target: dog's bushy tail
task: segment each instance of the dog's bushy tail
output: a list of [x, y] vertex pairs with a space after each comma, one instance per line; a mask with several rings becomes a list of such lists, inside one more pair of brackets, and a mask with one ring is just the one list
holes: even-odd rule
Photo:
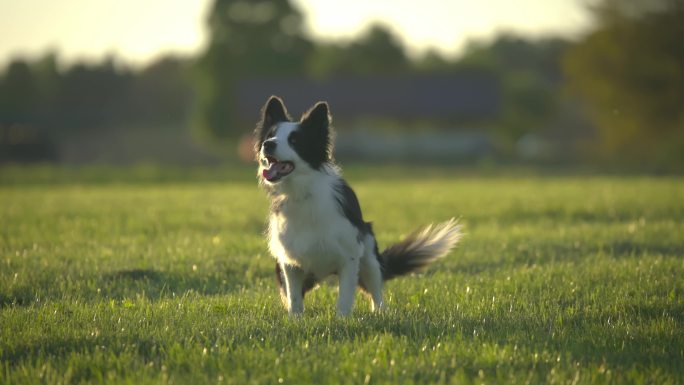
[[416, 271], [444, 256], [454, 247], [462, 237], [461, 226], [454, 218], [450, 220], [436, 225], [430, 225], [422, 229], [415, 231], [399, 242], [390, 246], [381, 253], [378, 258], [382, 268], [383, 280], [387, 280]]

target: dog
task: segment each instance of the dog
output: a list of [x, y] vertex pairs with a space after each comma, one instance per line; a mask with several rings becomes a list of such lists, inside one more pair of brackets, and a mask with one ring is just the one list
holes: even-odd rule
[[336, 308], [339, 317], [351, 314], [357, 285], [370, 296], [373, 311], [383, 310], [385, 306], [382, 293], [384, 281], [413, 272], [446, 255], [458, 242], [462, 236], [461, 227], [453, 218], [441, 224], [428, 226], [409, 235], [401, 241], [380, 252], [370, 222], [365, 222], [356, 194], [343, 178], [333, 158], [333, 133], [328, 103], [318, 102], [296, 122], [292, 120], [281, 98], [272, 95], [261, 110], [261, 118], [255, 130], [255, 150], [259, 167], [258, 178], [270, 197], [271, 203], [268, 224], [268, 247], [276, 262], [276, 275], [282, 300], [290, 315], [302, 314], [304, 295], [326, 277], [336, 274], [339, 278], [339, 293]]

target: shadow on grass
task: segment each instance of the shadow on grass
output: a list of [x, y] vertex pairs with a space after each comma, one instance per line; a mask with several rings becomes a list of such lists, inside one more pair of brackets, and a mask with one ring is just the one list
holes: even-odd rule
[[[15, 306], [21, 307], [48, 301], [75, 299], [84, 302], [106, 299], [118, 300], [143, 296], [148, 299], [155, 300], [175, 297], [190, 291], [202, 295], [218, 295], [227, 294], [251, 285], [257, 280], [270, 278], [273, 272], [269, 271], [250, 272], [248, 277], [245, 272], [235, 268], [224, 271], [197, 272], [165, 271], [153, 269], [125, 269], [88, 277], [68, 278], [47, 272], [41, 272], [41, 276], [27, 284], [14, 286], [6, 293], [0, 292], [0, 308]], [[68, 280], [67, 285], [59, 280]]]
[[484, 258], [459, 260], [456, 266], [451, 266], [451, 271], [459, 273], [478, 274], [483, 272], [501, 269], [511, 270], [523, 266], [544, 265], [557, 262], [561, 263], [574, 262], [599, 256], [606, 258], [621, 259], [636, 258], [646, 255], [653, 255], [671, 257], [680, 257], [684, 255], [684, 245], [675, 245], [651, 244], [628, 241], [621, 241], [608, 244], [586, 245], [577, 246], [570, 244], [538, 245], [534, 247], [517, 249], [513, 248], [504, 250], [492, 251], [493, 256], [502, 256], [491, 259]]
[[233, 274], [227, 272], [223, 274], [215, 273], [206, 274], [177, 272], [168, 272], [151, 269], [131, 269], [111, 272], [100, 277], [101, 288], [99, 293], [104, 297], [112, 299], [134, 298], [141, 295], [153, 300], [172, 297], [191, 291], [203, 295], [216, 295], [227, 294], [245, 286], [249, 282], [245, 282], [244, 277], [240, 279]]
[[[497, 319], [483, 324], [481, 319], [448, 315], [393, 313], [377, 316], [367, 314], [360, 318], [340, 320], [296, 319], [279, 321], [275, 319], [251, 322], [228, 333], [218, 328], [203, 328], [204, 334], [178, 336], [185, 341], [201, 340], [212, 341], [225, 345], [259, 349], [296, 349], [305, 341], [321, 348], [352, 342], [372, 341], [378, 336], [385, 335], [406, 339], [410, 350], [418, 351], [424, 346], [433, 346], [445, 341], [461, 344], [468, 349], [474, 349], [475, 353], [461, 358], [458, 366], [450, 365], [443, 368], [451, 376], [459, 371], [474, 379], [480, 369], [493, 376], [500, 370], [508, 368], [516, 372], [535, 373], [542, 381], [550, 370], [559, 365], [556, 356], [570, 372], [578, 368], [606, 366], [618, 373], [628, 373], [638, 370], [679, 378], [684, 373], [683, 360], [684, 333], [665, 330], [627, 334], [622, 329], [609, 327], [601, 320], [581, 315], [567, 320], [565, 326], [557, 326], [552, 320], [521, 316]], [[140, 357], [141, 362], [148, 362], [160, 365], [169, 360], [169, 352], [178, 340], [172, 339], [157, 340], [148, 337], [108, 335], [91, 338], [45, 336], [40, 339], [5, 348], [0, 354], [0, 358], [12, 366], [40, 357], [51, 359], [66, 359], [73, 354], [91, 354], [103, 348], [111, 355], [131, 354]], [[483, 344], [505, 347], [509, 355], [518, 354], [515, 358], [506, 356], [488, 363], [478, 359], [477, 351]], [[636, 310], [634, 322], [646, 322], [638, 314], [645, 314], [658, 320], [668, 309], [649, 309]], [[78, 375], [83, 381], [90, 380], [92, 376], [86, 371]], [[683, 309], [669, 309], [676, 312]]]
[[[6, 348], [4, 352], [0, 352], [0, 358], [5, 362], [9, 362], [11, 366], [19, 365], [27, 360], [44, 359], [67, 358], [75, 354], [91, 355], [98, 351], [106, 352], [115, 356], [125, 353], [132, 353], [144, 358], [146, 362], [159, 362], [164, 356], [165, 345], [151, 338], [127, 337], [119, 337], [111, 336], [107, 337], [86, 338], [80, 337], [51, 337], [33, 342], [21, 344], [10, 349]], [[79, 383], [93, 379], [93, 373], [86, 370], [79, 373], [74, 373], [79, 380], [72, 383]]]
[[[521, 364], [520, 359], [513, 360], [515, 368], [529, 370], [535, 369], [545, 373], [557, 364], [556, 359], [562, 359], [570, 366], [586, 367], [591, 365], [598, 367], [603, 365], [618, 370], [657, 368], [678, 378], [684, 374], [684, 349], [684, 333], [665, 329], [627, 333], [625, 328], [616, 328], [593, 316], [576, 316], [566, 320], [564, 326], [554, 325], [554, 320], [535, 317], [519, 317], [483, 322], [482, 319], [449, 317], [424, 316], [419, 319], [409, 319], [396, 315], [391, 319], [370, 317], [369, 323], [360, 323], [333, 330], [330, 337], [335, 341], [345, 341], [361, 339], [383, 334], [407, 338], [417, 344], [416, 349], [422, 349], [421, 345], [431, 347], [455, 337], [456, 341], [475, 347], [485, 344], [506, 347], [510, 355], [514, 349], [531, 357], [539, 354], [539, 361], [530, 359], [528, 364]], [[647, 306], [633, 309], [632, 330], [637, 330], [646, 325], [663, 323], [665, 318], [672, 316], [678, 326], [684, 326], [684, 307]], [[462, 369], [476, 377], [478, 369], [483, 369], [482, 362], [466, 364]], [[491, 372], [492, 376], [500, 366], [512, 364], [498, 361], [492, 363]]]
[[103, 278], [107, 280], [124, 280], [128, 279], [133, 280], [145, 280], [149, 281], [152, 280], [157, 281], [161, 279], [163, 275], [158, 271], [151, 269], [128, 269], [124, 270], [117, 271], [104, 275]]
[[[168, 298], [191, 291], [204, 295], [217, 295], [226, 294], [245, 287], [253, 286], [256, 280], [271, 280], [273, 270], [246, 266], [223, 266], [208, 272], [166, 271], [151, 269], [125, 269], [92, 276], [74, 278], [64, 277], [62, 273], [42, 271], [40, 275], [28, 283], [11, 287], [8, 292], [0, 292], [0, 308], [11, 306], [27, 306], [33, 303], [70, 297], [85, 301], [106, 298], [114, 299], [135, 298], [142, 295], [150, 299]], [[684, 256], [684, 246], [674, 245], [652, 244], [628, 241], [622, 241], [607, 244], [575, 246], [571, 244], [540, 245], [528, 248], [513, 248], [496, 251], [492, 250], [493, 258], [461, 259], [447, 267], [441, 268], [456, 273], [474, 275], [489, 271], [517, 269], [522, 266], [541, 266], [554, 263], [576, 262], [598, 256], [616, 259], [637, 258], [645, 254], [679, 257]], [[65, 279], [71, 280], [66, 288], [62, 284]]]
[[[642, 211], [626, 209], [611, 211], [606, 211], [590, 209], [580, 209], [568, 210], [568, 206], [559, 206], [557, 207], [535, 208], [525, 208], [513, 207], [503, 211], [498, 217], [498, 221], [506, 223], [535, 222], [542, 220], [552, 220], [557, 223], [604, 223], [608, 224], [619, 222], [634, 221], [645, 216]], [[647, 212], [649, 221], [668, 220], [672, 217], [673, 213], [665, 210]]]

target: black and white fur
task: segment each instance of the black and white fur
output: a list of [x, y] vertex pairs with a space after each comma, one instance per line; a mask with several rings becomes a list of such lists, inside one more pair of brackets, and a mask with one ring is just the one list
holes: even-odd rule
[[351, 312], [357, 285], [371, 297], [373, 311], [385, 308], [382, 295], [383, 281], [412, 272], [444, 256], [454, 247], [461, 237], [460, 226], [453, 219], [435, 226], [431, 225], [413, 233], [380, 253], [370, 223], [364, 221], [358, 200], [354, 192], [342, 177], [333, 159], [332, 148], [333, 135], [327, 102], [319, 102], [304, 115], [298, 123], [292, 121], [281, 99], [273, 95], [262, 109], [262, 118], [255, 131], [256, 150], [259, 163], [259, 179], [270, 195], [271, 201], [268, 235], [270, 251], [276, 259], [276, 272], [282, 298], [290, 314], [303, 313], [303, 298], [305, 293], [326, 277], [335, 274], [339, 276], [339, 297], [337, 303], [337, 315], [347, 315]]

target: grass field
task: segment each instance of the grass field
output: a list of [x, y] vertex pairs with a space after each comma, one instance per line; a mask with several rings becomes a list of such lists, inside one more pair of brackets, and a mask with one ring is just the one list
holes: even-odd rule
[[381, 248], [422, 224], [458, 216], [468, 232], [459, 249], [424, 273], [388, 282], [386, 290], [388, 312], [372, 315], [368, 300], [359, 294], [352, 317], [341, 319], [334, 317], [335, 286], [326, 284], [306, 297], [304, 317], [289, 320], [280, 303], [263, 235], [267, 202], [250, 172], [226, 172], [225, 179], [168, 177], [153, 183], [113, 172], [119, 179], [90, 170], [89, 177], [78, 178], [79, 171], [61, 172], [78, 183], [50, 180], [50, 169], [15, 169], [0, 171], [0, 384], [76, 383], [275, 384], [405, 384], [416, 383], [493, 384], [684, 384], [684, 179], [673, 177], [564, 176], [560, 177], [458, 175], [445, 170], [412, 171], [407, 176], [395, 170], [352, 168], [347, 177], [359, 195], [366, 218], [373, 221]]

